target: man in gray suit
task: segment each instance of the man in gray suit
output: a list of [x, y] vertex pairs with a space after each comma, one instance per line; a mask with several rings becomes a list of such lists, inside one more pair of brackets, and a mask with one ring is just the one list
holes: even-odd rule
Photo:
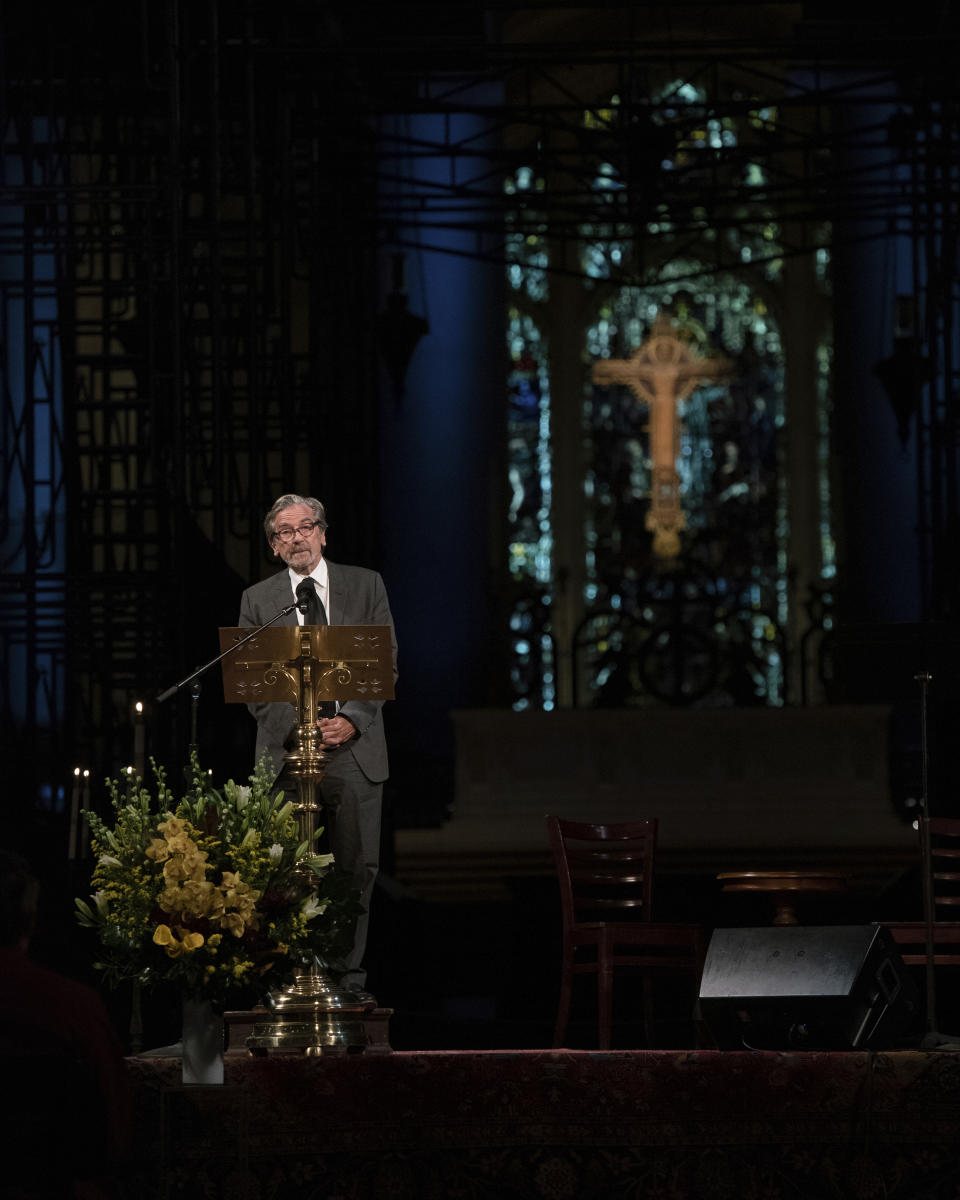
[[[396, 674], [397, 647], [387, 596], [381, 575], [371, 570], [329, 562], [324, 556], [327, 524], [323, 504], [313, 498], [288, 493], [275, 501], [264, 521], [267, 540], [275, 556], [286, 564], [286, 569], [246, 590], [241, 598], [240, 626], [261, 626], [298, 598], [298, 586], [316, 589], [310, 596], [311, 615], [305, 617], [298, 609], [281, 619], [278, 624], [388, 625], [391, 630], [394, 678]], [[346, 701], [335, 714], [318, 715], [317, 724], [331, 761], [319, 786], [331, 848], [339, 868], [352, 874], [364, 907], [368, 911], [378, 867], [383, 782], [389, 773], [382, 719], [382, 701]], [[257, 722], [256, 761], [266, 754], [276, 780], [296, 798], [295, 782], [284, 777], [283, 760], [298, 719], [293, 703], [256, 703], [248, 706]], [[367, 914], [359, 918], [353, 950], [347, 961], [346, 985], [362, 989], [366, 980], [362, 963], [369, 919]]]

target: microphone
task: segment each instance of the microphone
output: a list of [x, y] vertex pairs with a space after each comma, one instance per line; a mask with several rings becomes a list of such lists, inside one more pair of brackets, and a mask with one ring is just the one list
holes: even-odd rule
[[316, 595], [314, 584], [311, 579], [304, 579], [298, 586], [296, 590], [297, 601], [295, 607], [305, 616], [307, 615], [312, 593]]

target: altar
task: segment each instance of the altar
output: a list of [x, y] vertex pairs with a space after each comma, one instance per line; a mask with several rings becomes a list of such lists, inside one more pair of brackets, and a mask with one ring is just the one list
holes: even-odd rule
[[916, 858], [916, 834], [893, 807], [888, 779], [888, 707], [881, 705], [837, 705], [817, 708], [739, 709], [564, 710], [551, 713], [471, 709], [453, 714], [456, 737], [456, 787], [451, 819], [440, 828], [396, 831], [397, 876], [426, 897], [453, 898], [457, 889], [495, 898], [501, 877], [552, 874], [544, 817], [549, 813], [575, 820], [617, 822], [655, 815], [659, 821], [658, 870], [713, 875], [725, 871], [824, 866], [875, 888]]
[[228, 1056], [224, 1087], [182, 1087], [178, 1059], [128, 1059], [134, 1094], [137, 1141], [127, 1167], [127, 1194], [149, 1200], [195, 1193], [211, 1200], [378, 1198], [445, 1200], [452, 1196], [565, 1197], [658, 1196], [660, 1200], [760, 1196], [767, 1200], [834, 1195], [882, 1200], [921, 1200], [957, 1194], [960, 1184], [960, 1055], [944, 1051], [805, 1053], [689, 1051], [541, 1051], [405, 1052], [370, 1057], [245, 1059]]

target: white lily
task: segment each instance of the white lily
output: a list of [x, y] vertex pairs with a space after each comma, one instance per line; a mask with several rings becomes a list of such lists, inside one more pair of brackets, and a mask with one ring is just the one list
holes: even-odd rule
[[315, 896], [310, 896], [301, 903], [301, 913], [304, 917], [308, 921], [321, 914], [325, 911], [328, 903], [327, 901], [320, 902]]

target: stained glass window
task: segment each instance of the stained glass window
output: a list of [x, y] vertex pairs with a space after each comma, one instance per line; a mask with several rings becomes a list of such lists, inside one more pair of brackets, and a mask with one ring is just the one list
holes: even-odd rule
[[543, 340], [532, 318], [511, 307], [508, 320], [509, 386], [508, 448], [509, 494], [508, 524], [510, 529], [509, 568], [515, 592], [510, 622], [512, 651], [511, 682], [515, 708], [552, 708], [555, 696], [552, 639], [549, 607], [552, 572], [552, 469], [549, 377]]
[[[764, 197], [769, 183], [765, 142], [777, 135], [777, 108], [739, 96], [736, 116], [719, 115], [702, 89], [678, 80], [650, 95], [643, 140], [663, 175], [682, 179], [693, 201], [666, 200], [654, 184], [639, 192], [629, 164], [597, 160], [594, 173], [595, 218], [579, 226], [580, 298], [550, 296], [551, 249], [546, 185], [532, 168], [521, 168], [504, 186], [518, 201], [516, 228], [508, 228], [510, 454], [509, 565], [515, 591], [511, 612], [514, 707], [672, 704], [781, 705], [787, 698], [785, 668], [790, 596], [788, 569], [790, 536], [786, 468], [785, 348], [775, 312], [784, 269], [781, 227]], [[590, 366], [601, 359], [626, 359], [649, 334], [658, 313], [669, 317], [680, 338], [702, 355], [723, 354], [734, 366], [727, 381], [704, 383], [678, 402], [677, 489], [686, 521], [679, 555], [666, 561], [647, 528], [652, 476], [649, 409], [626, 387], [593, 385]], [[550, 502], [558, 425], [551, 412], [551, 353], [543, 328], [581, 339], [582, 379], [564, 381], [565, 390], [582, 388], [581, 448], [564, 460], [583, 462], [582, 479], [561, 481], [582, 491], [582, 527], [563, 541], [583, 544], [581, 613], [569, 646], [554, 646], [553, 603], [557, 514]], [[830, 345], [822, 339], [816, 364], [817, 448], [810, 469], [818, 480], [823, 581], [835, 574], [829, 495]], [[726, 220], [695, 200], [710, 173], [724, 173]], [[583, 114], [584, 129], [601, 130], [623, 119], [618, 97]], [[557, 663], [569, 651], [573, 666], [568, 698], [558, 686]], [[829, 262], [819, 251], [811, 277], [827, 290]]]
[[[765, 305], [743, 280], [695, 272], [695, 263], [675, 263], [682, 284], [665, 281], [650, 289], [622, 288], [613, 302], [603, 305], [585, 335], [589, 358], [626, 357], [640, 342], [658, 313], [673, 313], [679, 329], [705, 352], [719, 348], [736, 363], [734, 378], [726, 385], [710, 384], [697, 388], [678, 407], [681, 429], [677, 468], [687, 529], [681, 561], [671, 564], [657, 559], [646, 523], [650, 500], [649, 412], [626, 387], [590, 387], [584, 401], [584, 436], [588, 461], [584, 492], [587, 559], [586, 605], [596, 614], [581, 635], [579, 703], [643, 703], [646, 699], [691, 702], [710, 693], [716, 703], [783, 703], [782, 631], [787, 618], [787, 518], [780, 435], [784, 422], [782, 353], [778, 329]], [[619, 646], [611, 646], [606, 630], [618, 629]], [[703, 282], [693, 287], [687, 280], [697, 273]]]

